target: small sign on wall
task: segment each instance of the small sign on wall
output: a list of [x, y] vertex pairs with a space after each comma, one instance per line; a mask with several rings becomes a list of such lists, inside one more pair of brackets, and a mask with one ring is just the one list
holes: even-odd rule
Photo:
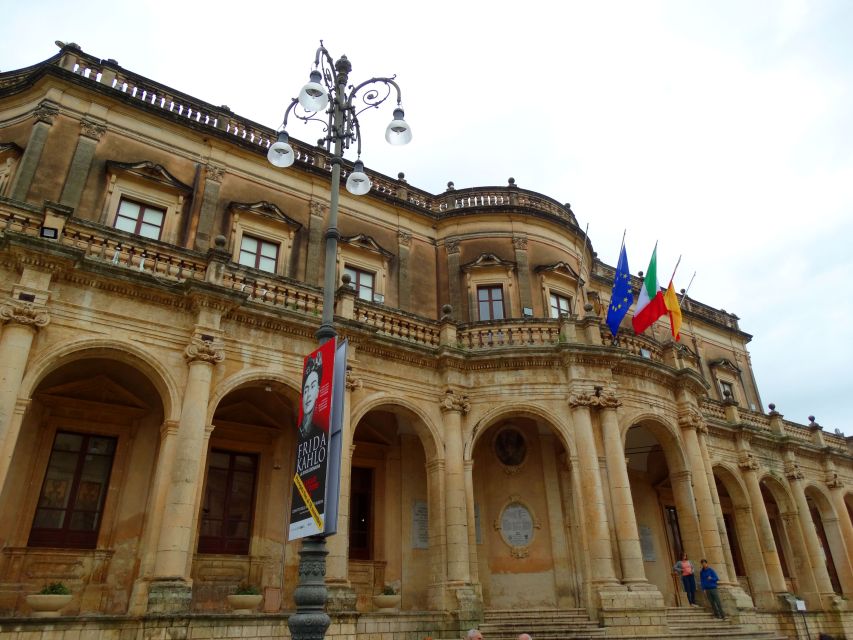
[[417, 500], [412, 503], [412, 519], [411, 548], [416, 549], [427, 549], [429, 546], [428, 531], [428, 506], [427, 501]]
[[656, 562], [656, 555], [652, 531], [650, 527], [646, 525], [639, 525], [639, 535], [643, 561], [648, 562]]

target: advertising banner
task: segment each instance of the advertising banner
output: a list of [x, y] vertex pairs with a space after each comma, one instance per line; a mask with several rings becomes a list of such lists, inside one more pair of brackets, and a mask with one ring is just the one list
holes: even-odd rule
[[[301, 400], [297, 428], [296, 461], [291, 502], [291, 510], [288, 541], [321, 533], [335, 533], [339, 487], [341, 423], [346, 357], [346, 341], [339, 346], [331, 339], [304, 359]], [[331, 516], [332, 527], [328, 528], [327, 515]]]

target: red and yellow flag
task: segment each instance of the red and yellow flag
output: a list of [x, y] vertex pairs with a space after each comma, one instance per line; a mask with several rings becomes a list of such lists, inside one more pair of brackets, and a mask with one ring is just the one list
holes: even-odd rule
[[682, 323], [682, 314], [676, 293], [672, 281], [670, 281], [669, 285], [663, 297], [670, 320], [672, 335], [676, 341], [680, 341], [680, 327]]

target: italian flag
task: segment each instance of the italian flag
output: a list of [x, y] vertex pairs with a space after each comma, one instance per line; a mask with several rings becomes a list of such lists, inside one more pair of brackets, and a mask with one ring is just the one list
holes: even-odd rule
[[639, 294], [639, 299], [632, 322], [636, 334], [640, 334], [653, 324], [656, 320], [667, 313], [667, 307], [657, 279], [656, 250], [655, 246], [644, 281]]

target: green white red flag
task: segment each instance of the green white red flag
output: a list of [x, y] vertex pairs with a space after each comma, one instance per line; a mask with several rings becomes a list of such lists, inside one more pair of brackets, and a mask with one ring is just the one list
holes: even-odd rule
[[639, 334], [643, 332], [659, 318], [667, 313], [667, 307], [657, 279], [656, 244], [639, 295], [637, 306], [632, 321], [635, 333]]

